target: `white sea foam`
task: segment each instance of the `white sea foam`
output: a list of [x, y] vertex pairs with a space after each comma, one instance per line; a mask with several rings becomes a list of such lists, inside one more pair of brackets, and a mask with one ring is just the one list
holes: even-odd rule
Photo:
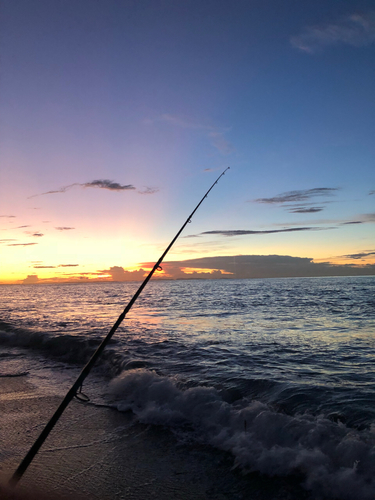
[[360, 431], [349, 428], [340, 422], [336, 423], [326, 418], [309, 414], [289, 415], [281, 413], [258, 401], [243, 400], [234, 405], [225, 402], [214, 388], [206, 387], [182, 388], [177, 379], [160, 376], [153, 372], [142, 369], [126, 371], [110, 383], [110, 393], [115, 397], [118, 410], [123, 411], [132, 410], [142, 422], [178, 428], [187, 424], [193, 428], [196, 437], [220, 449], [233, 453], [235, 464], [245, 471], [257, 471], [269, 475], [303, 474], [305, 478], [304, 485], [318, 497], [323, 495], [344, 500], [365, 500], [374, 498], [375, 488], [375, 434], [374, 429]]

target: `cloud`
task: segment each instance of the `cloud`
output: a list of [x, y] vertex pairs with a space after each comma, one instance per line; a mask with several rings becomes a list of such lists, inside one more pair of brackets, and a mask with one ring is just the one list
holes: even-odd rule
[[233, 152], [234, 152], [234, 146], [224, 137], [223, 133], [215, 131], [211, 131], [208, 135], [211, 139], [211, 142], [214, 147], [223, 155], [227, 155]]
[[22, 228], [32, 227], [29, 225], [23, 225], [19, 226], [12, 229], [24, 229]]
[[136, 188], [130, 184], [126, 185], [122, 185], [117, 182], [111, 180], [105, 179], [100, 179], [84, 183], [74, 183], [67, 186], [62, 187], [56, 190], [52, 190], [42, 193], [30, 196], [27, 198], [29, 199], [40, 196], [59, 193], [64, 193], [70, 189], [75, 186], [79, 186], [85, 188], [97, 188], [104, 189], [112, 191], [120, 191], [135, 190]]
[[73, 230], [76, 228], [72, 227], [66, 227], [62, 226], [64, 227], [55, 227], [56, 230], [61, 231]]
[[375, 10], [364, 14], [353, 14], [342, 18], [331, 24], [318, 25], [305, 28], [300, 34], [291, 38], [290, 42], [292, 46], [302, 51], [312, 54], [330, 46], [336, 46], [342, 44], [358, 47], [367, 46], [375, 42]]
[[356, 217], [357, 221], [354, 222], [361, 223], [374, 223], [375, 221], [375, 213], [370, 213], [366, 214], [362, 214]]
[[[284, 206], [283, 207], [290, 213], [298, 213], [308, 214], [320, 212], [324, 210], [325, 204], [332, 203], [332, 201], [325, 200], [318, 205], [314, 202], [307, 201], [317, 197], [326, 197], [334, 195], [338, 188], [332, 188], [322, 187], [320, 188], [316, 188], [301, 190], [296, 190], [285, 192], [269, 198], [259, 198], [251, 201], [258, 203]], [[324, 205], [320, 204], [324, 202]]]
[[27, 234], [34, 237], [40, 237], [44, 236], [44, 234], [38, 231], [33, 232], [31, 231], [24, 231], [24, 234]]
[[375, 190], [371, 190], [369, 193], [369, 195], [374, 195], [375, 194]]
[[212, 126], [206, 125], [184, 118], [179, 117], [179, 116], [168, 114], [162, 114], [158, 119], [158, 121], [165, 121], [183, 128], [191, 129], [212, 130], [213, 128]]
[[49, 269], [57, 267], [55, 266], [47, 266], [41, 265], [37, 265], [32, 267], [35, 269]]
[[64, 193], [73, 186], [80, 185], [76, 183], [63, 187], [56, 190], [52, 190], [42, 193], [30, 196], [27, 198], [29, 199], [40, 196], [44, 195], [60, 193]]
[[134, 186], [130, 184], [126, 185], [122, 185], [116, 182], [110, 180], [104, 179], [102, 180], [95, 180], [90, 182], [84, 183], [79, 185], [85, 188], [89, 188], [91, 187], [112, 190], [110, 191], [115, 191], [134, 190], [135, 188]]
[[29, 275], [23, 280], [23, 284], [34, 284], [39, 282], [39, 280], [38, 275]]
[[212, 172], [221, 171], [221, 172], [227, 168], [229, 166], [227, 165], [223, 165], [213, 168], [207, 168], [203, 169], [203, 172]]
[[365, 258], [369, 256], [375, 255], [375, 252], [373, 251], [371, 252], [366, 252], [351, 254], [345, 255], [342, 257], [358, 260], [356, 259], [361, 259]]
[[0, 215], [0, 218], [14, 218], [17, 216], [11, 215]]
[[[225, 256], [207, 257], [177, 261], [167, 261], [162, 264], [162, 271], [155, 273], [154, 279], [235, 279], [268, 278], [303, 277], [336, 276], [352, 276], [375, 275], [375, 264], [369, 263], [338, 264], [330, 262], [316, 262], [310, 257], [294, 257], [286, 255], [223, 255]], [[70, 282], [117, 281], [121, 282], [132, 281], [142, 281], [150, 269], [154, 266], [154, 262], [141, 263], [139, 270], [129, 271], [120, 266], [113, 266], [108, 269], [101, 270], [94, 272], [76, 273], [42, 279], [35, 275], [30, 275], [22, 282], [27, 283]], [[373, 250], [343, 257], [358, 259], [365, 257], [375, 255]], [[34, 268], [52, 268], [55, 266], [45, 266], [41, 265]]]
[[[167, 271], [171, 279], [195, 277], [193, 278], [200, 278], [199, 268], [205, 271], [201, 277], [206, 279], [208, 270], [216, 271], [221, 270], [221, 276], [215, 275], [224, 279], [233, 278], [239, 279], [258, 278], [299, 277], [340, 276], [375, 275], [375, 265], [371, 264], [365, 265], [336, 265], [329, 262], [315, 263], [312, 258], [274, 255], [240, 255], [238, 256], [226, 256], [208, 257], [179, 261], [172, 261], [163, 263], [163, 269]], [[183, 273], [185, 268], [196, 269], [196, 275]]]
[[211, 145], [217, 149], [221, 155], [227, 155], [234, 152], [235, 148], [223, 135], [230, 129], [219, 128], [214, 126], [201, 123], [179, 116], [168, 114], [164, 114], [154, 120], [150, 119], [145, 120], [145, 122], [151, 124], [155, 122], [166, 122], [178, 127], [193, 130], [200, 130], [205, 134], [210, 141]]
[[297, 207], [290, 208], [288, 211], [288, 212], [293, 213], [316, 213], [321, 211], [325, 208], [323, 207], [314, 206], [316, 207], [299, 206], [295, 206]]
[[18, 241], [15, 239], [0, 239], [0, 244], [3, 243], [5, 243], [11, 241]]
[[[373, 223], [375, 222], [375, 213], [369, 213], [367, 214], [358, 214], [353, 216], [350, 220], [336, 219], [316, 219], [308, 221], [309, 224], [319, 225], [323, 225], [333, 224], [337, 226], [343, 226], [347, 225]], [[280, 226], [284, 227], [288, 227], [297, 226], [301, 224], [301, 222], [292, 221], [282, 222], [273, 225], [280, 227]]]
[[312, 188], [314, 189], [300, 190], [296, 190], [283, 193], [270, 198], [260, 198], [253, 200], [258, 203], [273, 204], [280, 204], [292, 202], [298, 202], [308, 200], [315, 197], [330, 195], [335, 194], [333, 193], [339, 189], [335, 188]]
[[76, 267], [80, 265], [78, 264], [62, 264], [58, 265], [58, 267]]
[[120, 281], [118, 282], [127, 281], [138, 281], [143, 279], [146, 273], [145, 269], [141, 269], [134, 271], [128, 271], [123, 269], [125, 268], [118, 266], [114, 266], [110, 268], [111, 269], [98, 271], [98, 274], [105, 275], [105, 274], [110, 275], [113, 281]]
[[[335, 229], [333, 228], [311, 227], [293, 227], [291, 228], [280, 229], [270, 230], [218, 230], [208, 231], [200, 233], [200, 235], [218, 235], [230, 237], [236, 236], [257, 235], [269, 234], [290, 232], [309, 231], [314, 231], [330, 229]], [[193, 237], [194, 235], [190, 236]]]
[[9, 244], [6, 246], [29, 246], [36, 245], [39, 243], [35, 243], [36, 242], [32, 243], [19, 243]]
[[157, 188], [146, 187], [145, 190], [141, 191], [138, 191], [139, 194], [146, 195], [153, 194], [159, 191], [159, 189]]

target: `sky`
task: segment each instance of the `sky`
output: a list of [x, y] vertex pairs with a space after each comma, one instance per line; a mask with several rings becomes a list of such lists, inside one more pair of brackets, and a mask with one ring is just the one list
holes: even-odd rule
[[205, 193], [226, 168], [230, 168], [206, 198], [166, 258], [157, 278], [247, 278], [375, 274], [375, 6], [373, 0], [253, 0], [32, 0], [3, 0], [0, 15], [0, 284], [140, 280], [154, 264]]

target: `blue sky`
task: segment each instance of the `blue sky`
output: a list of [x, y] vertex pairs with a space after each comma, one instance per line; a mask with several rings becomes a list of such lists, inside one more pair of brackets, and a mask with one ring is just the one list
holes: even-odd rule
[[[309, 260], [312, 276], [322, 263], [337, 271], [374, 273], [375, 127], [375, 5], [369, 1], [144, 1], [3, 1], [1, 29], [0, 217], [1, 282], [32, 282], [98, 279], [140, 278], [136, 271], [157, 258], [213, 181], [229, 165], [231, 169], [211, 193], [168, 258], [176, 263], [172, 277], [200, 271], [205, 278], [217, 267], [216, 257], [279, 255]], [[183, 261], [194, 259], [194, 266], [184, 266]]]

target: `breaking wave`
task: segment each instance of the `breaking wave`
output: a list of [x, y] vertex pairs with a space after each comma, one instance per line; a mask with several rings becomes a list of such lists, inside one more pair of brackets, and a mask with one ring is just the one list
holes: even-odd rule
[[301, 474], [304, 478], [303, 485], [316, 496], [326, 496], [343, 500], [367, 500], [374, 497], [375, 485], [375, 428], [371, 427], [360, 431], [349, 427], [339, 421], [335, 422], [322, 415], [314, 415], [307, 413], [293, 415], [282, 413], [261, 402], [245, 398], [233, 404], [226, 402], [215, 388], [202, 386], [186, 388], [176, 379], [158, 375], [154, 372], [141, 369], [125, 371], [110, 382], [110, 393], [119, 411], [132, 411], [142, 423], [169, 426], [181, 437], [197, 440], [231, 453], [234, 457], [234, 466], [249, 472], [257, 471], [271, 476], [278, 475]]

